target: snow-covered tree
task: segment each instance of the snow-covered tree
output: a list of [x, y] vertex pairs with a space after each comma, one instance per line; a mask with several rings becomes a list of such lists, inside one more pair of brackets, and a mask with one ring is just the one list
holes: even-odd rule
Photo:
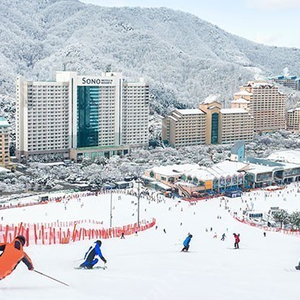
[[280, 223], [281, 228], [284, 226], [282, 225], [288, 224], [290, 221], [290, 217], [289, 213], [285, 210], [281, 209], [282, 210], [279, 210], [275, 212], [274, 211], [273, 217], [275, 221]]

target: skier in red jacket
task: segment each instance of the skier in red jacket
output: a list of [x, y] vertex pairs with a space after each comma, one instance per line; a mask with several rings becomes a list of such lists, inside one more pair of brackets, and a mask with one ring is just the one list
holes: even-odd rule
[[21, 261], [26, 264], [26, 265], [29, 270], [33, 270], [34, 268], [30, 258], [29, 257], [23, 250], [23, 246], [25, 245], [25, 237], [21, 235], [19, 235], [10, 243], [0, 243], [0, 251], [2, 251], [1, 255], [0, 256], [0, 280], [4, 279], [7, 276], [16, 268], [20, 261]]
[[235, 249], [239, 249], [240, 235], [240, 234], [233, 233], [234, 239], [235, 239], [234, 246]]

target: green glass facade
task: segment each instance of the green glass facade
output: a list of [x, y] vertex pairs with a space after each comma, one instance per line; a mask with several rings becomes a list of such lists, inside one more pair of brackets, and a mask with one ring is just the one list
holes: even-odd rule
[[219, 114], [217, 113], [213, 113], [212, 115], [211, 132], [211, 144], [217, 144], [218, 142], [219, 120]]
[[98, 146], [99, 124], [99, 86], [78, 86], [77, 89], [77, 148]]

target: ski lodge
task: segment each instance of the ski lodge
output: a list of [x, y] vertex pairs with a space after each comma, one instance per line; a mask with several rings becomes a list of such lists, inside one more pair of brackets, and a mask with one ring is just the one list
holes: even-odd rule
[[[273, 153], [271, 158], [263, 159], [249, 158], [243, 162], [239, 161], [226, 160], [209, 167], [200, 166], [196, 164], [173, 165], [156, 167], [146, 170], [142, 178], [146, 184], [154, 181], [162, 183], [165, 190], [171, 189], [178, 194], [189, 198], [194, 197], [218, 194], [225, 194], [230, 197], [237, 197], [241, 195], [241, 191], [249, 189], [267, 187], [267, 186], [287, 184], [291, 182], [300, 181], [300, 151], [293, 150], [295, 153], [283, 157], [282, 152], [280, 158]], [[293, 162], [288, 161], [289, 158], [293, 158]], [[298, 161], [295, 157], [299, 157]]]

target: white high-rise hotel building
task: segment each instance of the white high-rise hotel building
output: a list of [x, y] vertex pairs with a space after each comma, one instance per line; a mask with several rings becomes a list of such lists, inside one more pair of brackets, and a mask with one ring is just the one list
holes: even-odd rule
[[21, 76], [17, 78], [16, 89], [16, 154], [19, 159], [22, 155], [26, 157], [49, 154], [58, 154], [63, 158], [70, 158], [76, 161], [80, 160], [84, 157], [92, 158], [103, 155], [107, 157], [116, 154], [120, 155], [128, 153], [129, 149], [148, 146], [149, 93], [149, 85], [142, 79], [138, 82], [128, 82], [124, 80], [121, 73], [104, 73], [100, 76], [78, 76], [76, 72], [56, 72], [56, 82], [39, 82], [27, 81]]

